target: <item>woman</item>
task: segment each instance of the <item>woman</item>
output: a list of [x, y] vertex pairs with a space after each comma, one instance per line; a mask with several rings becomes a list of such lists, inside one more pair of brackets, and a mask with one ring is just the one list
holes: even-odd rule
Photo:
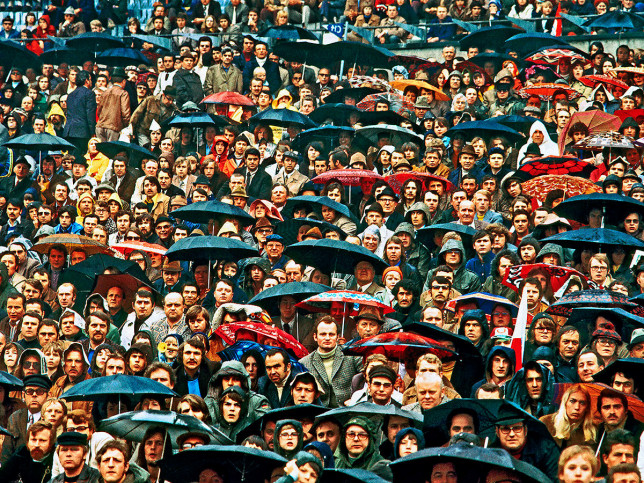
[[214, 158], [219, 168], [219, 171], [225, 174], [228, 179], [237, 167], [234, 164], [228, 160], [229, 141], [227, 137], [223, 135], [215, 136], [214, 145], [212, 149], [212, 154], [208, 156], [204, 159]]
[[406, 215], [413, 205], [419, 202], [422, 202], [422, 197], [424, 189], [421, 182], [416, 179], [411, 178], [404, 182], [401, 188], [402, 201], [399, 206], [402, 206], [403, 211], [405, 215]]
[[56, 31], [55, 26], [51, 25], [51, 21], [49, 15], [45, 14], [40, 17], [38, 21], [38, 26], [35, 31], [34, 36], [35, 38], [44, 39], [50, 36], [56, 36]]
[[109, 358], [113, 353], [113, 346], [104, 343], [99, 345], [95, 350], [90, 365], [90, 373], [92, 377], [100, 377], [103, 375], [105, 364]]
[[552, 141], [544, 124], [540, 121], [535, 121], [530, 128], [529, 139], [519, 150], [518, 158], [519, 166], [525, 162], [526, 154], [529, 145], [533, 143], [539, 146], [539, 149], [542, 156], [559, 156], [559, 149], [556, 142]]
[[63, 341], [56, 340], [48, 343], [43, 347], [42, 351], [46, 359], [47, 371], [47, 375], [51, 381], [55, 381], [60, 377], [64, 375], [64, 371], [62, 365], [62, 359], [65, 347]]
[[302, 424], [298, 421], [290, 419], [286, 419], [276, 422], [273, 439], [274, 447], [273, 451], [279, 455], [284, 457], [288, 460], [292, 459], [297, 452], [301, 450], [303, 445], [304, 435]]
[[205, 33], [210, 34], [218, 33], [219, 31], [215, 17], [212, 15], [208, 15], [204, 20], [201, 27], [201, 33]]
[[65, 426], [67, 418], [67, 405], [63, 403], [63, 401], [56, 398], [49, 398], [43, 403], [41, 410], [42, 419], [47, 422], [51, 423], [57, 435], [59, 435], [65, 431]]
[[559, 447], [563, 449], [576, 445], [584, 445], [596, 448], [597, 427], [593, 424], [593, 414], [590, 395], [587, 389], [581, 384], [574, 384], [564, 392], [558, 412], [539, 418], [545, 425]]
[[241, 362], [248, 373], [250, 378], [250, 389], [256, 392], [257, 390], [259, 378], [266, 375], [266, 371], [264, 359], [259, 351], [255, 349], [248, 349], [241, 358]]
[[399, 431], [395, 438], [394, 449], [394, 460], [414, 453], [425, 448], [425, 439], [422, 431], [412, 427], [408, 427]]
[[20, 356], [23, 351], [22, 347], [18, 344], [14, 342], [9, 342], [3, 349], [0, 360], [0, 369], [13, 375], [19, 367], [18, 364]]
[[374, 167], [377, 173], [383, 175], [391, 174], [393, 172], [391, 164], [391, 155], [394, 151], [395, 147], [391, 145], [384, 145], [377, 153], [374, 162]]
[[510, 10], [508, 17], [512, 18], [525, 19], [531, 19], [533, 16], [534, 9], [533, 5], [526, 0], [515, 0], [515, 3]]
[[599, 463], [593, 451], [590, 447], [583, 445], [575, 445], [565, 449], [560, 456], [558, 467], [558, 478], [561, 483], [591, 483], [595, 481], [595, 476], [599, 470]]

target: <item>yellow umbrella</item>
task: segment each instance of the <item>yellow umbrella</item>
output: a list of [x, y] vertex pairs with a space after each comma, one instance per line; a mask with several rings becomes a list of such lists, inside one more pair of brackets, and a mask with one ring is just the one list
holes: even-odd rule
[[424, 81], [411, 79], [404, 80], [396, 80], [389, 83], [394, 88], [402, 91], [409, 86], [413, 86], [422, 89], [422, 88], [433, 91], [435, 99], [442, 101], [450, 101], [450, 98], [444, 93], [436, 87]]

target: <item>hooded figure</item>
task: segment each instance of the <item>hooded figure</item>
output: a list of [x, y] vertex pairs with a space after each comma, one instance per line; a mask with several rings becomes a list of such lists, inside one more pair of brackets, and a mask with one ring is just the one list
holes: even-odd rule
[[[218, 401], [219, 413], [218, 418], [213, 420], [213, 425], [223, 433], [234, 441], [241, 430], [245, 428], [249, 424], [248, 409], [249, 393], [238, 386], [231, 386], [224, 390]], [[241, 406], [240, 412], [236, 421], [232, 422], [225, 419], [224, 414], [223, 407], [226, 403], [226, 399], [231, 399]]]
[[[370, 471], [379, 476], [389, 481], [393, 480], [393, 475], [389, 465], [390, 461], [383, 458], [379, 453], [375, 438], [376, 429], [371, 421], [365, 417], [361, 416], [357, 416], [352, 418], [344, 425], [339, 445], [335, 452], [336, 464], [336, 468], [341, 469], [360, 469]], [[346, 439], [345, 435], [347, 431], [352, 426], [358, 426], [364, 430], [368, 435], [368, 443], [365, 449], [358, 456], [354, 457], [350, 455], [346, 445]]]
[[634, 136], [630, 136], [634, 139], [639, 139], [640, 135], [640, 127], [633, 117], [628, 116], [624, 121], [623, 121], [618, 130], [620, 133], [624, 134], [625, 128], [630, 127], [634, 128], [636, 130], [636, 134]]
[[[482, 310], [478, 309], [468, 310], [463, 314], [460, 323], [460, 327], [458, 333], [460, 335], [466, 336], [475, 346], [481, 353], [484, 358], [486, 354], [483, 353], [484, 345], [485, 341], [489, 338], [490, 330], [486, 315]], [[476, 321], [481, 328], [479, 337], [477, 338], [466, 330], [467, 321]]]
[[[307, 451], [299, 451], [294, 457], [297, 467], [300, 468], [307, 464], [308, 464], [314, 469], [317, 474], [317, 478], [310, 483], [317, 483], [320, 479], [323, 469], [327, 468], [326, 463], [323, 468], [322, 463], [317, 456]], [[280, 477], [276, 483], [296, 483], [298, 480], [293, 473]], [[312, 448], [318, 451], [317, 446]], [[311, 445], [307, 446], [311, 448]]]
[[[0, 303], [1, 311], [3, 314], [3, 319], [6, 314], [6, 308], [7, 304], [8, 296], [17, 294], [18, 292], [9, 282], [9, 277], [7, 268], [4, 263], [0, 263]], [[4, 331], [5, 327], [0, 326], [0, 330]], [[10, 332], [5, 332], [6, 334], [10, 334]]]
[[[125, 354], [126, 369], [126, 373], [133, 375], [139, 376], [143, 376], [144, 371], [147, 367], [153, 360], [152, 348], [148, 344], [144, 343], [135, 343], [129, 348]], [[146, 361], [145, 365], [141, 370], [136, 373], [133, 373], [131, 367], [130, 369], [129, 360], [133, 353], [138, 353], [143, 355]]]
[[[554, 412], [558, 409], [557, 405], [553, 403], [554, 399], [554, 377], [550, 370], [535, 361], [530, 361], [521, 369], [516, 374], [506, 385], [505, 398], [514, 403], [537, 418]], [[529, 394], [528, 385], [533, 383], [525, 378], [528, 371], [535, 371], [542, 376], [540, 393], [536, 399]]]
[[[275, 427], [273, 439], [274, 449], [273, 451], [277, 454], [284, 457], [288, 460], [293, 459], [296, 454], [303, 448], [304, 434], [302, 425], [299, 421], [291, 419], [285, 419], [277, 422]], [[292, 445], [294, 444], [293, 448], [289, 448], [287, 449], [280, 446], [280, 433], [293, 430], [297, 431], [297, 441], [294, 443], [292, 438], [284, 439], [285, 444]]]
[[[452, 251], [459, 251], [461, 255], [460, 262], [456, 268], [452, 267], [454, 271], [454, 279], [452, 288], [463, 294], [480, 291], [481, 283], [478, 276], [465, 268], [466, 263], [464, 246], [460, 240], [450, 239], [445, 242], [441, 248], [438, 257], [438, 261], [437, 265], [445, 264], [445, 253]], [[422, 292], [424, 292], [430, 289], [429, 283], [435, 270], [431, 270], [428, 275]]]
[[563, 248], [561, 246], [554, 243], [546, 243], [540, 250], [536, 258], [535, 263], [543, 263], [543, 257], [547, 255], [554, 255], [558, 256], [559, 260], [558, 265], [563, 265], [564, 261], [565, 261]]
[[[478, 389], [486, 382], [494, 382], [498, 385], [503, 388], [513, 375], [516, 367], [516, 356], [514, 351], [510, 348], [501, 345], [493, 346], [488, 355], [485, 364], [485, 378], [479, 381], [472, 386], [470, 397], [474, 398]], [[499, 384], [493, 381], [492, 364], [493, 358], [498, 355], [504, 356], [511, 363], [508, 372], [508, 376], [504, 381]]]
[[408, 427], [399, 431], [396, 436], [394, 444], [394, 461], [401, 457], [400, 452], [400, 444], [403, 438], [408, 435], [412, 435], [416, 440], [417, 448], [417, 452], [425, 448], [425, 439], [422, 431], [418, 429], [412, 427]]
[[335, 468], [335, 465], [333, 452], [329, 446], [329, 445], [323, 442], [313, 441], [304, 446], [304, 451], [308, 452], [311, 450], [316, 451], [322, 458], [324, 465], [324, 469], [331, 469]]
[[501, 259], [504, 258], [511, 260], [513, 266], [520, 264], [519, 259], [514, 251], [506, 249], [497, 253], [491, 264], [490, 276], [485, 281], [482, 287], [482, 291], [491, 294], [504, 297], [515, 303], [518, 301], [518, 294], [513, 290], [502, 283], [502, 278], [499, 272], [499, 267]]
[[[559, 148], [556, 142], [552, 141], [544, 124], [540, 121], [535, 121], [531, 126], [527, 142], [523, 145], [519, 151], [518, 156], [519, 165], [521, 165], [525, 156], [528, 145], [534, 142], [538, 145], [542, 156], [559, 156]], [[543, 139], [540, 143], [533, 139], [533, 136], [536, 131], [540, 131], [543, 135]]]
[[92, 137], [88, 143], [88, 150], [84, 157], [87, 160], [88, 164], [87, 174], [99, 183], [102, 181], [103, 176], [109, 165], [110, 159], [104, 154], [98, 151], [94, 153], [89, 153], [89, 146], [92, 142], [101, 143], [100, 139], [96, 137]]
[[27, 356], [36, 356], [39, 360], [39, 372], [36, 373], [47, 376], [47, 368], [46, 357], [40, 349], [32, 348], [27, 348], [20, 354], [16, 370], [14, 374], [17, 378], [24, 379], [25, 375], [22, 368], [24, 361]]
[[[59, 103], [52, 103], [51, 108], [47, 116], [47, 120], [45, 130], [45, 132], [50, 134], [54, 136], [62, 136], [63, 127], [66, 121], [66, 116]], [[58, 116], [63, 120], [56, 125], [50, 118], [54, 115]]]

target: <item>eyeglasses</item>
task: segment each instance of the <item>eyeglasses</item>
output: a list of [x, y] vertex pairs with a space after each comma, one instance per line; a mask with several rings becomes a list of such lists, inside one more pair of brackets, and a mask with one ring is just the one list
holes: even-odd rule
[[595, 271], [607, 271], [608, 269], [607, 267], [603, 266], [592, 266], [591, 265], [590, 270]]
[[185, 450], [201, 446], [203, 446], [203, 443], [200, 442], [196, 443], [191, 443], [187, 442], [182, 444], [182, 449]]
[[69, 427], [68, 425], [67, 430], [69, 432], [83, 432], [88, 430], [90, 426], [84, 425], [85, 426], [81, 425], [83, 426]]
[[370, 384], [377, 388], [382, 387], [386, 389], [393, 387], [393, 384], [390, 382], [385, 383], [377, 381], [375, 382], [373, 382]]
[[124, 239], [129, 240], [139, 241], [140, 239], [140, 237], [138, 236], [128, 236]]
[[281, 438], [290, 439], [297, 439], [299, 436], [300, 435], [296, 432], [282, 432], [284, 433], [280, 433], [279, 437]]
[[597, 344], [604, 345], [616, 345], [616, 341], [612, 339], [608, 338], [598, 338], [597, 340]]
[[549, 328], [541, 326], [542, 327], [535, 327], [535, 331], [546, 332], [553, 332], [553, 330]]
[[518, 425], [508, 426], [501, 426], [498, 428], [500, 433], [506, 435], [510, 434], [512, 432], [516, 434], [520, 434], [522, 433], [524, 429], [524, 425], [522, 424], [516, 424]]
[[347, 432], [346, 434], [346, 438], [351, 440], [355, 440], [356, 439], [360, 441], [366, 441], [369, 437], [368, 433], [364, 432], [355, 432], [351, 431], [353, 432]]
[[22, 366], [25, 368], [35, 368], [39, 367], [39, 363], [37, 362], [23, 362]]
[[39, 388], [40, 389], [27, 389], [25, 390], [25, 394], [29, 396], [35, 396], [33, 395], [40, 396], [41, 396], [45, 394], [47, 392], [43, 389]]

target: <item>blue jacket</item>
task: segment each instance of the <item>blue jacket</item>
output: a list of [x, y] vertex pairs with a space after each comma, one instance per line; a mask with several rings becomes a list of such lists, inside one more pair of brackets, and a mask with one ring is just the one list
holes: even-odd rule
[[83, 230], [83, 226], [75, 222], [73, 222], [67, 229], [63, 229], [61, 225], [59, 223], [55, 228], [55, 234], [82, 234]]
[[73, 92], [69, 94], [67, 102], [67, 117], [63, 132], [63, 137], [85, 138], [89, 138], [94, 135], [96, 128], [96, 114], [97, 108], [96, 97], [93, 91], [83, 86], [76, 88]]
[[491, 251], [483, 256], [483, 260], [482, 262], [478, 256], [476, 256], [468, 260], [465, 267], [467, 269], [479, 276], [481, 283], [484, 283], [487, 278], [491, 272], [491, 265], [494, 258], [495, 254]]

